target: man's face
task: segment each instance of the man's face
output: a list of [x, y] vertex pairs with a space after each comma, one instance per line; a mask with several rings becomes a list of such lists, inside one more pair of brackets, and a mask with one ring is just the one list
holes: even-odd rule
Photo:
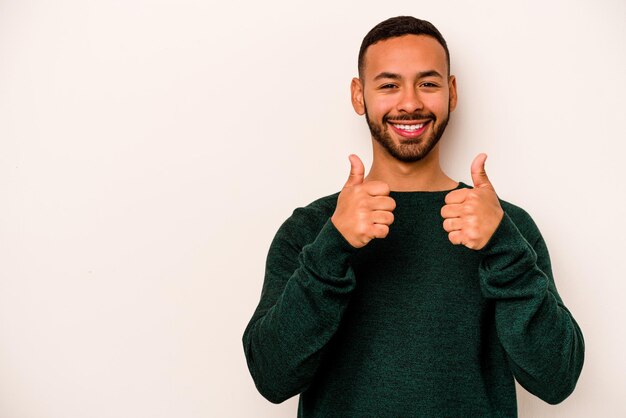
[[364, 67], [360, 79], [354, 79], [352, 85], [352, 99], [355, 110], [360, 114], [365, 114], [372, 137], [395, 159], [405, 162], [412, 162], [421, 160], [435, 147], [443, 133], [448, 122], [449, 114], [456, 107], [456, 84], [454, 76], [447, 78], [447, 63], [444, 49], [434, 38], [426, 36], [407, 35], [385, 40], [372, 45], [366, 50]]

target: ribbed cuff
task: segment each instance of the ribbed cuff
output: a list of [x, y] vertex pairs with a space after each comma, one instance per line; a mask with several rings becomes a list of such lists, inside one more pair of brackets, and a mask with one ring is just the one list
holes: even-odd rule
[[321, 277], [326, 277], [343, 278], [347, 273], [348, 268], [350, 264], [350, 258], [358, 249], [350, 245], [348, 241], [344, 238], [334, 225], [329, 218], [322, 228], [314, 241], [310, 244], [304, 247], [303, 251], [304, 261], [308, 268], [314, 271]]
[[536, 261], [538, 256], [511, 219], [505, 212], [502, 221], [485, 247], [479, 251], [483, 256], [479, 269], [482, 292], [485, 297], [497, 299], [527, 297], [533, 294], [546, 283], [542, 280], [538, 280]]
[[504, 212], [502, 219], [488, 242], [479, 252], [485, 256], [494, 255], [503, 252], [507, 252], [517, 248], [523, 248], [527, 243], [515, 224], [506, 212]]

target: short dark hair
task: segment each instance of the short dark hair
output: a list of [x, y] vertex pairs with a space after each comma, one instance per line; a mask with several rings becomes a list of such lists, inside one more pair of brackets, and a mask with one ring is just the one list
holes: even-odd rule
[[427, 21], [410, 16], [398, 16], [386, 20], [378, 24], [370, 30], [363, 40], [359, 51], [358, 62], [358, 70], [360, 78], [364, 69], [365, 54], [369, 46], [386, 39], [412, 34], [413, 35], [423, 35], [432, 37], [440, 43], [445, 52], [447, 62], [448, 76], [450, 75], [450, 60], [449, 51], [445, 40], [441, 34], [434, 25]]

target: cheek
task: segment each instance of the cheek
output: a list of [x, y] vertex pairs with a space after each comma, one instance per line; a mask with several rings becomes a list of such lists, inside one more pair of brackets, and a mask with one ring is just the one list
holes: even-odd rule
[[392, 97], [371, 96], [367, 96], [365, 99], [365, 103], [369, 114], [371, 118], [380, 119], [385, 115], [393, 112], [394, 102]]
[[447, 95], [445, 96], [430, 97], [424, 101], [425, 106], [432, 111], [435, 115], [441, 116], [447, 114], [448, 110], [448, 99]]

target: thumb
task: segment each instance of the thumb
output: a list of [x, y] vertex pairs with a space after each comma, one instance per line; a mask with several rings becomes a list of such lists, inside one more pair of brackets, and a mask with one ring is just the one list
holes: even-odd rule
[[475, 188], [483, 188], [488, 187], [494, 189], [486, 173], [485, 168], [485, 162], [487, 158], [487, 154], [481, 153], [474, 159], [471, 165], [471, 174], [473, 183]]
[[358, 156], [354, 154], [350, 154], [349, 158], [351, 166], [350, 173], [349, 177], [344, 187], [354, 186], [363, 183], [364, 177], [364, 166], [362, 162]]

